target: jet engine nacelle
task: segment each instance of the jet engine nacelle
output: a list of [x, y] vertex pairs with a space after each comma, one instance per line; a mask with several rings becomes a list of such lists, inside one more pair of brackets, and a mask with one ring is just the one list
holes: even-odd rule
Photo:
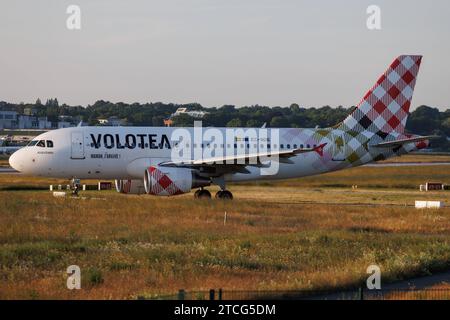
[[144, 181], [140, 180], [115, 180], [115, 184], [117, 192], [128, 194], [144, 194], [145, 190]]
[[144, 181], [145, 190], [147, 194], [162, 196], [168, 196], [177, 195], [190, 192], [191, 189], [210, 185], [210, 180], [206, 178], [200, 177], [191, 170], [186, 168], [178, 168], [154, 166], [150, 166], [145, 170]]

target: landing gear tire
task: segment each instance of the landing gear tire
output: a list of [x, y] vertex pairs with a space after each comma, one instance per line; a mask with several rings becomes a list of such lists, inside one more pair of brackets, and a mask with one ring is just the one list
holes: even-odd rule
[[194, 197], [197, 199], [211, 199], [211, 194], [208, 190], [204, 189], [199, 189], [194, 193]]
[[216, 199], [228, 200], [232, 200], [233, 198], [233, 196], [231, 192], [227, 190], [221, 190], [217, 192], [215, 196]]

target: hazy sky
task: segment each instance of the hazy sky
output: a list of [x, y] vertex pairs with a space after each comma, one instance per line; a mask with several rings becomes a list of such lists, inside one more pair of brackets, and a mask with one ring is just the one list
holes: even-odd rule
[[[99, 99], [129, 102], [165, 102], [184, 103], [197, 102], [208, 107], [226, 104], [284, 106], [295, 102], [303, 106], [341, 105], [348, 106], [356, 104], [398, 54], [424, 54], [412, 106], [427, 104], [444, 110], [450, 107], [450, 1], [381, 1], [350, 0], [346, 1], [234, 0], [144, 0], [140, 1], [92, 0], [43, 0], [37, 1], [1, 0], [0, 7], [0, 100], [15, 102], [33, 102], [39, 97], [43, 100], [54, 96], [64, 103], [87, 105]], [[381, 31], [371, 31], [366, 28], [366, 9], [371, 3], [381, 7]], [[81, 7], [81, 30], [68, 30], [66, 9], [72, 3]]]

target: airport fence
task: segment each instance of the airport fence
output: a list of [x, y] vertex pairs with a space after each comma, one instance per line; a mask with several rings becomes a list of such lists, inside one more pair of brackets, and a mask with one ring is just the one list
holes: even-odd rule
[[376, 289], [372, 290], [360, 288], [350, 290], [338, 291], [322, 290], [314, 291], [308, 290], [274, 291], [258, 291], [220, 290], [198, 291], [189, 291], [181, 290], [176, 294], [147, 297], [143, 296], [137, 299], [181, 300], [450, 300], [450, 289]]

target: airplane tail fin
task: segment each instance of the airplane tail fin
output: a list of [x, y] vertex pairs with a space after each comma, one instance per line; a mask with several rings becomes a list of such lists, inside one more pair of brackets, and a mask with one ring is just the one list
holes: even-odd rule
[[383, 136], [390, 132], [404, 133], [405, 128], [415, 84], [421, 61], [422, 56], [418, 55], [401, 55], [395, 59], [386, 71], [366, 94], [356, 108], [337, 128], [346, 131], [361, 132], [368, 131]]

